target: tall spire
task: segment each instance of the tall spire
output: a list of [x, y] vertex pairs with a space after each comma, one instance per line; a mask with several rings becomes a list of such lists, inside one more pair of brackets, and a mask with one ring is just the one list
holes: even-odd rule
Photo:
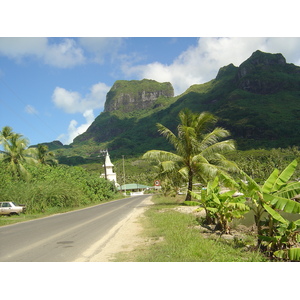
[[111, 181], [114, 181], [116, 186], [117, 184], [118, 186], [116, 179], [116, 173], [114, 173], [113, 168], [114, 166], [111, 161], [110, 158], [108, 151], [109, 150], [105, 150], [105, 152], [104, 151], [101, 153], [105, 153], [105, 161], [104, 165], [103, 165], [105, 172], [103, 175], [102, 173], [100, 177], [103, 177]]
[[113, 167], [114, 166], [111, 161], [110, 158], [108, 151], [106, 153], [105, 162], [105, 166], [108, 167]]

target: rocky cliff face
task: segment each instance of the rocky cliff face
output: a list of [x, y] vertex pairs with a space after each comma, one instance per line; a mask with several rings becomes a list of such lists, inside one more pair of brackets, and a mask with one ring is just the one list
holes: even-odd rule
[[293, 88], [294, 82], [293, 74], [300, 73], [300, 68], [292, 64], [287, 64], [285, 59], [282, 54], [277, 54], [265, 53], [258, 50], [239, 66], [237, 74], [237, 84], [239, 88], [257, 94], [271, 94], [287, 88]]
[[[185, 93], [175, 98], [171, 83], [159, 83], [152, 80], [130, 81], [121, 80], [116, 82], [107, 95], [105, 109], [90, 126], [87, 131], [74, 139], [74, 145], [89, 142], [98, 144], [102, 143], [112, 151], [119, 151], [120, 155], [126, 154], [135, 155], [153, 149], [166, 149], [165, 140], [157, 132], [156, 123], [160, 123], [171, 129], [176, 127], [176, 119], [180, 110], [187, 108], [195, 112], [209, 111], [218, 117], [219, 125], [229, 130], [241, 149], [257, 147], [283, 147], [300, 144], [300, 67], [286, 62], [285, 58], [280, 54], [265, 53], [257, 51], [238, 67], [231, 64], [220, 69], [216, 78], [206, 83], [193, 85]], [[146, 113], [143, 109], [147, 109]]]
[[127, 113], [133, 111], [143, 109], [151, 108], [159, 97], [174, 97], [174, 90], [170, 82], [160, 83], [153, 80], [144, 79], [140, 81], [134, 80], [130, 81], [120, 80], [116, 81], [108, 93], [106, 97], [106, 101], [104, 111], [107, 112], [111, 112], [117, 110]]

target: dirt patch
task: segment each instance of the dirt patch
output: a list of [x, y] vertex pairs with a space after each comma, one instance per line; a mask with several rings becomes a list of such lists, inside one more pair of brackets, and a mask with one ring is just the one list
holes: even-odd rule
[[205, 212], [204, 209], [203, 209], [199, 211], [196, 209], [200, 208], [196, 206], [179, 206], [175, 208], [174, 209], [174, 210], [182, 213], [192, 214], [196, 216], [197, 217], [203, 217], [205, 216]]

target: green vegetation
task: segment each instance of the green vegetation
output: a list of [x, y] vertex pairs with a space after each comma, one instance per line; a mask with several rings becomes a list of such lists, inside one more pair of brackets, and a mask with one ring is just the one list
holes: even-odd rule
[[[216, 224], [216, 229], [224, 233], [230, 233], [230, 225], [233, 219], [239, 219], [243, 217], [250, 209], [246, 203], [246, 199], [244, 195], [240, 196], [234, 196], [236, 192], [235, 190], [222, 191], [221, 183], [228, 185], [232, 187], [238, 187], [237, 183], [225, 175], [221, 173], [218, 177], [217, 175], [214, 180], [208, 182], [206, 189], [201, 190], [201, 194], [197, 194], [191, 191], [191, 195], [198, 200], [201, 206], [205, 211], [205, 219], [203, 223], [207, 225]], [[219, 180], [219, 177], [224, 180]]]
[[[81, 167], [72, 167], [64, 165], [58, 165], [52, 152], [48, 152], [47, 146], [39, 144], [38, 148], [27, 148], [28, 142], [20, 134], [14, 133], [10, 127], [4, 127], [0, 134], [1, 143], [4, 149], [0, 155], [0, 201], [12, 201], [18, 204], [23, 204], [27, 206], [26, 214], [37, 214], [64, 211], [71, 208], [76, 208], [88, 205], [95, 204], [108, 199], [113, 199], [116, 195], [116, 189], [114, 184], [94, 174], [88, 172]], [[7, 216], [0, 218], [0, 225], [7, 224]], [[18, 219], [22, 220], [22, 216]]]
[[[250, 197], [250, 207], [254, 214], [255, 223], [257, 227], [258, 241], [258, 247], [267, 252], [271, 257], [278, 256], [278, 251], [282, 252], [293, 247], [293, 252], [291, 257], [286, 256], [290, 259], [300, 260], [300, 248], [294, 248], [300, 240], [299, 230], [300, 228], [300, 218], [295, 221], [289, 221], [282, 216], [279, 212], [285, 212], [291, 214], [300, 214], [300, 203], [293, 198], [300, 193], [300, 182], [289, 181], [298, 165], [295, 159], [280, 173], [278, 169], [274, 170], [262, 186], [259, 186], [253, 179], [242, 172], [247, 180], [247, 185], [243, 181], [241, 186], [246, 196]], [[267, 212], [267, 215], [264, 219], [263, 217]]]
[[[225, 128], [231, 132], [232, 138], [236, 141], [238, 150], [285, 148], [299, 144], [300, 131], [300, 120], [299, 116], [300, 108], [300, 67], [286, 63], [282, 55], [273, 54], [257, 51], [238, 68], [231, 64], [220, 69], [216, 78], [206, 83], [193, 85], [180, 95], [173, 97], [164, 97], [157, 99], [149, 108], [137, 107], [132, 111], [126, 113], [122, 110], [106, 111], [100, 114], [86, 132], [75, 139], [73, 144], [67, 149], [70, 154], [83, 144], [92, 146], [108, 148], [112, 157], [131, 156], [137, 157], [150, 150], [155, 149], [167, 151], [173, 150], [155, 130], [156, 123], [162, 123], [173, 132], [176, 128], [175, 121], [180, 111], [187, 108], [195, 113], [210, 112], [218, 118], [217, 126]], [[134, 82], [128, 81], [117, 81], [116, 87], [111, 93], [118, 94], [138, 95], [149, 88], [142, 86], [149, 81]], [[153, 88], [158, 91], [162, 88], [155, 84]]]
[[[299, 233], [300, 225], [300, 219], [291, 222], [280, 215], [279, 211], [300, 215], [300, 203], [293, 198], [300, 194], [300, 181], [290, 181], [295, 172], [298, 160], [294, 160], [281, 172], [276, 168], [261, 186], [246, 173], [236, 165], [229, 162], [217, 152], [224, 148], [215, 146], [223, 143], [218, 141], [218, 138], [227, 136], [227, 132], [222, 129], [219, 134], [213, 132], [203, 135], [204, 126], [199, 126], [195, 120], [201, 120], [202, 114], [198, 116], [186, 111], [179, 114], [181, 122], [178, 127], [178, 137], [162, 125], [158, 123], [158, 130], [166, 136], [176, 149], [176, 154], [163, 151], [152, 150], [147, 152], [143, 157], [156, 160], [163, 184], [177, 188], [182, 181], [178, 180], [180, 174], [188, 185], [185, 202], [186, 205], [194, 197], [199, 203], [200, 209], [205, 209], [205, 218], [201, 221], [205, 225], [216, 225], [214, 230], [219, 230], [223, 233], [230, 233], [230, 226], [233, 220], [241, 218], [250, 210], [254, 213], [254, 218], [257, 229], [257, 248], [267, 254], [272, 260], [276, 257], [296, 260], [300, 260], [300, 237]], [[198, 178], [199, 182], [207, 186], [197, 193], [192, 191], [193, 178]], [[208, 155], [214, 154], [210, 157], [215, 164], [221, 156], [221, 168], [213, 168], [204, 155], [208, 148]], [[233, 164], [235, 173], [230, 176], [226, 171], [231, 170]], [[214, 172], [211, 177], [210, 171], [212, 168]]]
[[199, 224], [196, 220], [195, 216], [178, 212], [173, 209], [181, 205], [183, 199], [177, 198], [178, 203], [171, 197], [166, 197], [156, 196], [152, 198], [153, 203], [145, 213], [145, 217], [141, 220], [144, 227], [143, 237], [148, 240], [150, 239], [149, 246], [142, 245], [138, 247], [133, 251], [129, 253], [121, 253], [116, 256], [115, 261], [161, 262], [255, 262], [260, 262], [268, 260], [262, 254], [256, 251], [252, 252], [245, 249], [245, 243], [244, 245], [234, 240], [231, 241], [218, 238], [206, 238], [201, 234], [197, 228]]
[[4, 149], [1, 153], [0, 158], [6, 165], [7, 169], [13, 177], [18, 178], [28, 179], [30, 175], [24, 166], [24, 163], [31, 164], [37, 163], [34, 157], [36, 150], [28, 148], [29, 141], [20, 134], [14, 133], [11, 127], [7, 126], [2, 129], [0, 133], [0, 144], [2, 144]]
[[[162, 83], [152, 80], [146, 79], [141, 80], [130, 80], [132, 81], [120, 80], [116, 81], [107, 95], [105, 106], [105, 111], [113, 111], [117, 109], [120, 111], [129, 113], [134, 111], [136, 109], [143, 109], [148, 108], [149, 104], [143, 104], [139, 99], [149, 94], [158, 93], [167, 97], [171, 97], [174, 96], [174, 91], [172, 85], [168, 82]], [[152, 101], [148, 100], [150, 102]]]
[[212, 131], [211, 127], [216, 121], [215, 117], [208, 113], [194, 114], [188, 110], [184, 110], [179, 113], [180, 123], [177, 128], [177, 135], [161, 124], [157, 123], [158, 131], [174, 146], [176, 153], [158, 150], [152, 150], [145, 153], [143, 158], [156, 160], [161, 170], [162, 178], [169, 180], [173, 177], [179, 178], [177, 172], [181, 175], [183, 181], [176, 180], [177, 183], [188, 182], [186, 201], [191, 200], [191, 193], [193, 186], [193, 178], [196, 177], [202, 183], [206, 183], [209, 179], [214, 177], [220, 172], [238, 168], [232, 163], [227, 161], [221, 153], [231, 151], [235, 149], [233, 140], [221, 140], [231, 135], [228, 131], [222, 128], [214, 128]]

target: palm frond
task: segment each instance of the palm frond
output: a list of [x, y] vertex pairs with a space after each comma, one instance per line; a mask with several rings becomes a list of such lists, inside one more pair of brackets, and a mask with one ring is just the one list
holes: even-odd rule
[[169, 160], [178, 161], [176, 162], [182, 161], [182, 157], [181, 157], [178, 155], [171, 152], [159, 150], [149, 150], [151, 151], [147, 151], [143, 156], [144, 159], [157, 160], [161, 162], [164, 161], [171, 161]]
[[223, 139], [229, 136], [230, 136], [230, 132], [222, 128], [217, 128], [212, 131], [213, 132], [208, 133], [202, 137], [202, 140], [200, 146], [200, 151], [203, 151], [213, 145], [218, 143]]
[[175, 146], [178, 142], [178, 139], [174, 133], [169, 129], [163, 125], [159, 123], [156, 124], [156, 125], [158, 129], [158, 132], [162, 135], [176, 148]]
[[172, 161], [163, 161], [161, 164], [163, 170], [163, 174], [165, 172], [175, 172], [173, 171], [179, 169], [175, 167], [177, 167], [177, 166], [176, 162]]
[[196, 120], [195, 129], [198, 134], [198, 137], [204, 133], [208, 130], [209, 130], [209, 127], [215, 124], [217, 120], [217, 119], [215, 116], [208, 112], [202, 112], [201, 114], [197, 115]]
[[208, 157], [215, 155], [215, 153], [223, 153], [229, 151], [233, 151], [236, 149], [235, 146], [235, 142], [232, 140], [226, 140], [224, 141], [218, 142], [207, 147], [201, 152], [203, 156]]

